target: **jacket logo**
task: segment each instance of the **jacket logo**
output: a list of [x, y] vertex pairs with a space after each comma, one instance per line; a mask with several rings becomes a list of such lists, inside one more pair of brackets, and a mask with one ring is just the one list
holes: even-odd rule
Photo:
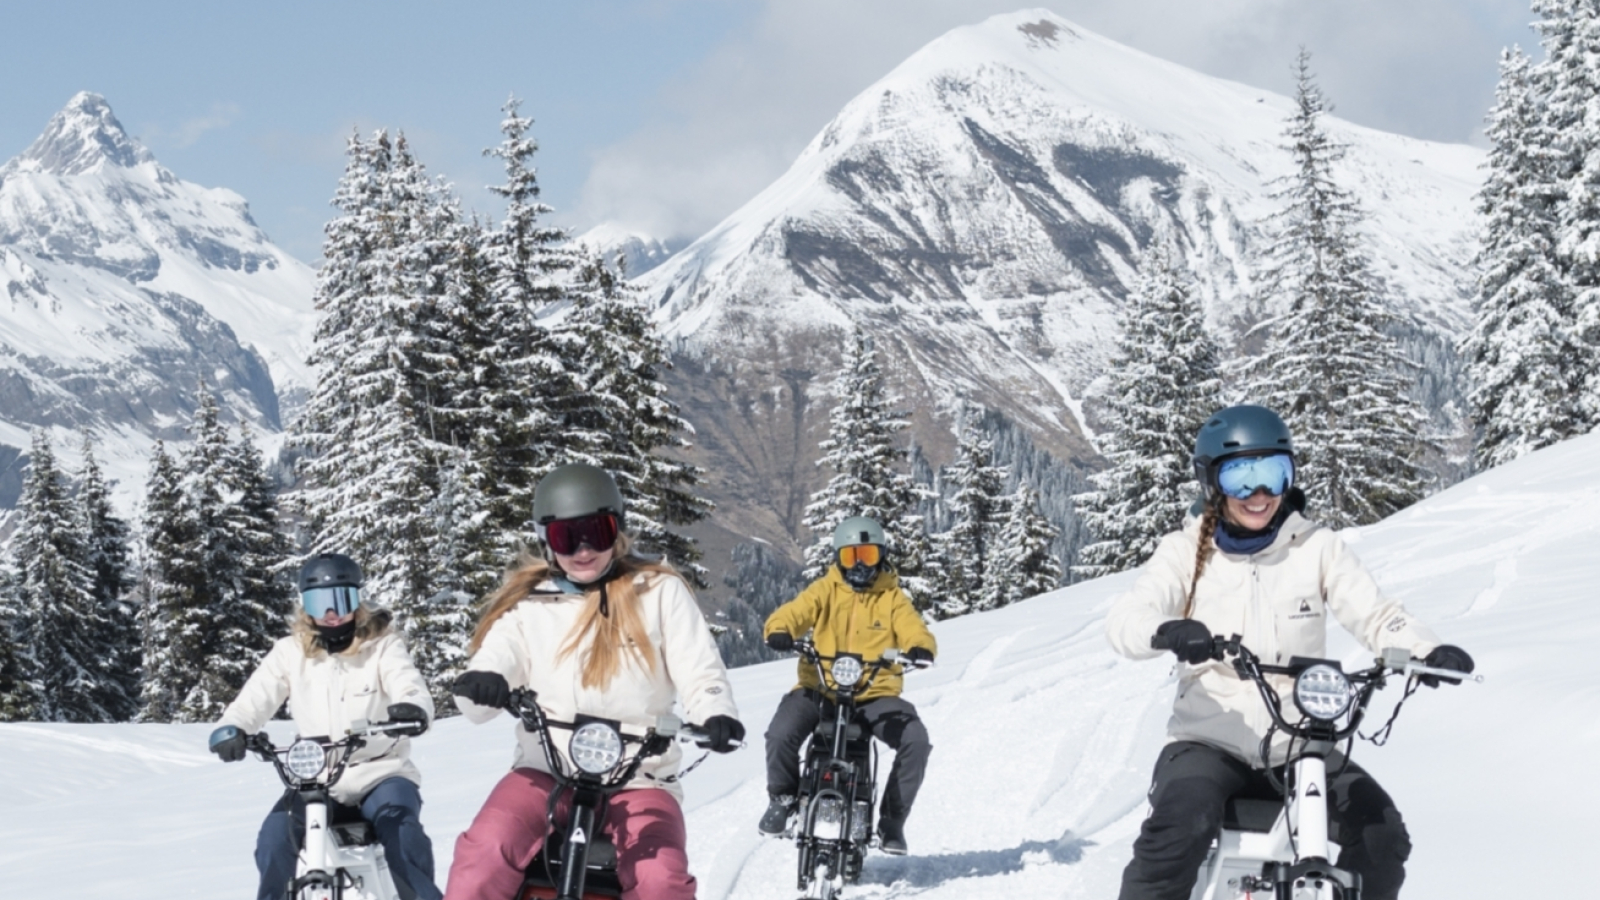
[[722, 693], [722, 688], [719, 686], [712, 686], [705, 689], [706, 693], [714, 696]]
[[881, 621], [874, 621], [870, 627], [875, 630], [883, 630], [884, 627]]
[[1299, 611], [1303, 613], [1310, 612], [1311, 610], [1308, 599], [1301, 599]]

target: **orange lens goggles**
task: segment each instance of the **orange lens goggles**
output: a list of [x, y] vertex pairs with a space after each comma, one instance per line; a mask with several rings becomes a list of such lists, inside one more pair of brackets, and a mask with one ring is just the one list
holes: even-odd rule
[[839, 549], [838, 554], [839, 562], [842, 567], [848, 569], [859, 563], [870, 567], [878, 565], [881, 559], [881, 549], [878, 545], [870, 544], [862, 544], [843, 547]]

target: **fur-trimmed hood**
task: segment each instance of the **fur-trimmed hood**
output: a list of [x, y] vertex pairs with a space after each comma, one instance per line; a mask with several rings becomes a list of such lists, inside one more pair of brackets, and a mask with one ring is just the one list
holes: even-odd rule
[[[362, 645], [392, 632], [393, 616], [391, 612], [379, 607], [359, 607], [356, 612], [356, 629], [352, 642], [340, 655], [352, 656], [359, 652]], [[320, 636], [314, 622], [302, 609], [290, 617], [291, 633], [299, 640], [302, 651], [309, 658], [328, 653], [319, 640]]]

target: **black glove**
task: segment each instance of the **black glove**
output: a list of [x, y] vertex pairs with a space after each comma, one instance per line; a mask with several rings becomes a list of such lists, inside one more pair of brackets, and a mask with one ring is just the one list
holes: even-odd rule
[[1158, 628], [1151, 645], [1154, 649], [1169, 649], [1182, 661], [1192, 665], [1201, 663], [1213, 658], [1213, 638], [1207, 626], [1193, 619], [1164, 621]]
[[232, 762], [242, 760], [246, 753], [246, 735], [236, 726], [229, 725], [219, 727], [212, 732], [209, 741], [209, 749], [225, 762]]
[[765, 642], [767, 647], [777, 652], [788, 652], [794, 649], [795, 641], [789, 633], [784, 631], [775, 631], [766, 637]]
[[925, 668], [930, 667], [933, 663], [934, 658], [932, 652], [923, 647], [912, 647], [904, 654], [910, 665], [920, 668]]
[[510, 687], [505, 677], [495, 672], [468, 670], [456, 679], [451, 689], [453, 694], [471, 700], [474, 704], [493, 709], [504, 709], [510, 704]]
[[394, 723], [412, 723], [412, 727], [398, 733], [413, 736], [421, 735], [428, 729], [429, 724], [426, 713], [417, 705], [407, 702], [403, 702], [389, 705], [387, 712], [390, 721]]
[[[1474, 670], [1474, 661], [1466, 651], [1453, 645], [1441, 644], [1432, 650], [1423, 661], [1426, 666], [1470, 673]], [[1460, 684], [1460, 680], [1431, 675], [1419, 675], [1419, 681], [1431, 688], [1437, 688], [1441, 683]]]
[[724, 715], [715, 715], [708, 718], [700, 728], [706, 733], [708, 740], [703, 745], [715, 753], [730, 753], [745, 736], [745, 728], [737, 719]]

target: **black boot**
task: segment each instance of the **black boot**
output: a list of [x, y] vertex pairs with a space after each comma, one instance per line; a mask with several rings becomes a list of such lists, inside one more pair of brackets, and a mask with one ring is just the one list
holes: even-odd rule
[[789, 819], [795, 807], [796, 799], [793, 795], [772, 795], [767, 809], [758, 824], [758, 831], [765, 836], [777, 836], [782, 835], [786, 832]]
[[880, 840], [879, 847], [885, 854], [901, 856], [906, 855], [908, 851], [904, 833], [903, 818], [880, 815], [878, 830]]

